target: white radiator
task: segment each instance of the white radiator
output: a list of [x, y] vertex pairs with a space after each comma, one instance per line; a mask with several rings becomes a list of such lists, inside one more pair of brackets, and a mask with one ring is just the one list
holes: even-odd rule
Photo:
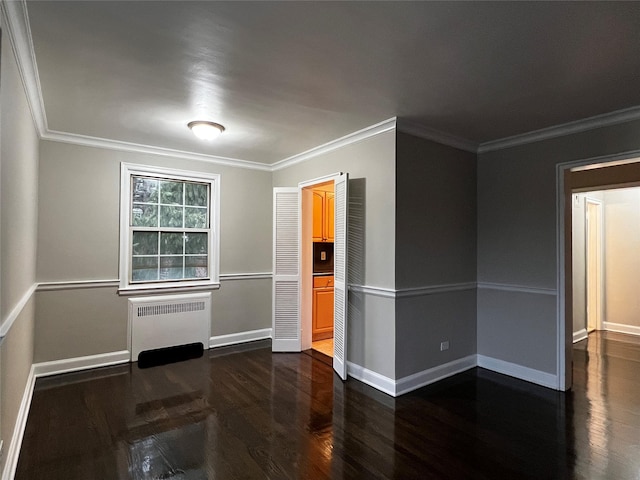
[[137, 361], [140, 352], [155, 349], [201, 342], [206, 350], [209, 344], [211, 316], [211, 292], [203, 293], [129, 298], [129, 342], [131, 354], [131, 361]]

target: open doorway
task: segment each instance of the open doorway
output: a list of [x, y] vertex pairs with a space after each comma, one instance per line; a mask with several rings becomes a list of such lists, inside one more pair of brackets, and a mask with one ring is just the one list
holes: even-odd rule
[[[314, 287], [329, 292], [333, 288], [333, 317], [330, 313], [330, 295], [320, 298], [315, 307], [327, 310], [324, 324], [316, 329], [316, 333], [327, 335], [332, 329], [333, 341], [333, 356], [331, 363], [334, 369], [344, 381], [347, 377], [347, 284], [346, 280], [347, 266], [347, 219], [348, 173], [335, 173], [318, 179], [300, 183], [297, 187], [274, 187], [274, 249], [272, 347], [273, 352], [299, 352], [312, 349], [314, 329]], [[323, 193], [323, 201], [327, 216], [313, 217], [314, 192]], [[321, 244], [315, 249], [319, 259], [316, 263], [328, 270], [314, 277], [314, 244]], [[314, 243], [314, 219], [321, 220], [325, 228]], [[329, 242], [332, 234], [334, 242]]]
[[[599, 334], [600, 329], [624, 333], [640, 334], [640, 323], [637, 315], [628, 316], [613, 312], [613, 307], [625, 303], [619, 301], [625, 296], [632, 300], [626, 304], [640, 306], [637, 300], [637, 285], [615, 277], [611, 268], [615, 262], [620, 270], [626, 270], [628, 278], [638, 278], [635, 274], [640, 266], [640, 255], [636, 255], [636, 246], [640, 238], [640, 228], [636, 241], [630, 229], [635, 229], [640, 222], [640, 189], [630, 188], [640, 186], [640, 157], [613, 156], [558, 165], [558, 189], [560, 205], [558, 221], [559, 243], [558, 272], [561, 290], [558, 300], [558, 383], [560, 390], [571, 389], [573, 378], [573, 344], [588, 338], [588, 331], [592, 329]], [[583, 228], [579, 229], [584, 236], [584, 249], [580, 252], [575, 252], [575, 207], [583, 205]], [[622, 208], [619, 196], [633, 189], [639, 197], [627, 203], [627, 207]], [[584, 268], [581, 275], [574, 275], [576, 255], [584, 261]], [[614, 235], [609, 231], [614, 219], [623, 229]], [[591, 256], [591, 281], [587, 277], [587, 256]], [[589, 209], [592, 213], [591, 226], [587, 223], [586, 216]], [[587, 236], [591, 237], [591, 247], [587, 243]], [[638, 222], [629, 215], [638, 215]], [[636, 321], [638, 325], [624, 325]], [[598, 240], [597, 227], [601, 228]], [[586, 302], [592, 297], [589, 308]], [[584, 311], [578, 311], [582, 303]], [[626, 243], [630, 248], [622, 248]]]
[[[307, 248], [303, 248], [303, 262], [311, 265], [311, 277], [308, 282], [311, 286], [311, 291], [303, 289], [302, 294], [309, 298], [302, 304], [308, 306], [311, 302], [311, 312], [303, 316], [306, 322], [303, 326], [303, 330], [311, 331], [311, 350], [333, 359], [334, 345], [334, 252], [335, 230], [335, 186], [333, 180], [305, 187], [303, 191], [302, 220], [303, 224], [311, 224], [311, 229], [303, 229], [302, 242], [307, 243]], [[304, 252], [310, 252], [310, 258], [304, 258]]]

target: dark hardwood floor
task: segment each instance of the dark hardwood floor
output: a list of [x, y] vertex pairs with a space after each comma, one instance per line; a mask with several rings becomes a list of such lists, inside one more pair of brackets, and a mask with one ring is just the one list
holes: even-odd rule
[[354, 380], [342, 383], [327, 364], [305, 354], [271, 354], [268, 341], [209, 351], [201, 358], [145, 369], [133, 364], [37, 380], [15, 479], [314, 479], [318, 478], [477, 479], [554, 479], [559, 478], [637, 479], [640, 474], [640, 341], [634, 337], [599, 332], [574, 347], [574, 391], [564, 394], [477, 368], [395, 399]]

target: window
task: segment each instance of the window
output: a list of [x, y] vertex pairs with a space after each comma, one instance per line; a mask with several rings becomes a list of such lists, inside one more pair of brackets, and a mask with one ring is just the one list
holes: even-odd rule
[[218, 287], [219, 219], [219, 175], [185, 171], [122, 163], [121, 168], [120, 255], [120, 294], [131, 294], [168, 289], [183, 289], [214, 288]]

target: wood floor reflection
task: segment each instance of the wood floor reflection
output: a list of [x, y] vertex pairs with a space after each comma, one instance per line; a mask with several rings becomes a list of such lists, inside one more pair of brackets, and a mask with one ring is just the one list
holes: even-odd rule
[[134, 364], [42, 379], [37, 381], [15, 479], [321, 479], [325, 478], [468, 479], [637, 478], [640, 470], [640, 341], [633, 337], [597, 334], [575, 346], [574, 355], [575, 386], [573, 392], [564, 394], [477, 368], [395, 399], [352, 379], [344, 383], [335, 376], [330, 366], [305, 354], [271, 354], [269, 342], [208, 351], [202, 358], [141, 370]]

